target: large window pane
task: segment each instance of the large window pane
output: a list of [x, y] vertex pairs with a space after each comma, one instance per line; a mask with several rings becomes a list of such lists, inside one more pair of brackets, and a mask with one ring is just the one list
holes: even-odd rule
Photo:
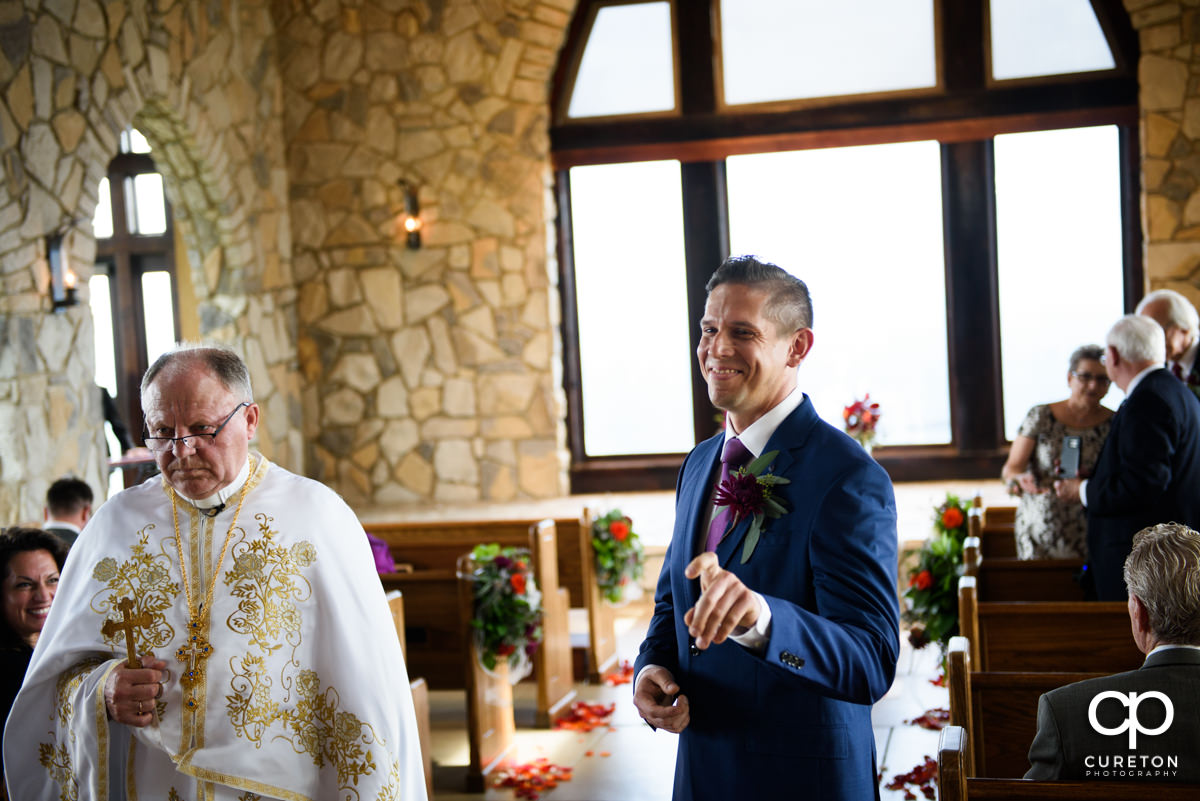
[[93, 318], [94, 336], [95, 376], [96, 383], [108, 390], [109, 394], [115, 398], [118, 394], [115, 360], [115, 350], [109, 275], [97, 272], [89, 280], [90, 307]]
[[937, 85], [933, 0], [857, 0], [853, 3], [831, 3], [826, 0], [724, 0], [720, 3], [721, 47], [725, 102], [729, 105], [922, 88]]
[[567, 115], [573, 118], [672, 110], [675, 106], [674, 71], [670, 5], [666, 1], [604, 7], [600, 9], [590, 32], [575, 82]]
[[145, 235], [157, 235], [166, 232], [166, 210], [162, 176], [158, 173], [143, 173], [126, 180], [127, 217], [131, 228], [130, 233]]
[[800, 384], [824, 419], [841, 428], [843, 407], [868, 392], [883, 407], [876, 440], [881, 445], [949, 442], [951, 436], [948, 385], [939, 146], [934, 142], [911, 143], [730, 157], [728, 174], [731, 247], [734, 253], [756, 253], [801, 278], [809, 286], [814, 306], [814, 348], [800, 369]]
[[1112, 69], [1115, 65], [1110, 49], [1089, 0], [990, 0], [991, 56], [993, 77], [998, 80]]
[[[1103, 345], [1108, 328], [1123, 313], [1122, 240], [1119, 188], [1118, 129], [1109, 126], [997, 136], [995, 142], [999, 292], [1005, 428], [1009, 440], [1032, 405], [1065, 399], [1069, 356], [1077, 346], [1091, 343]], [[1113, 409], [1120, 402], [1121, 392], [1112, 387], [1104, 403]]]
[[585, 449], [588, 456], [685, 452], [694, 445], [690, 368], [692, 359], [687, 312], [679, 164], [675, 161], [577, 167], [570, 170], [572, 223], [578, 311]]
[[147, 364], [152, 364], [161, 355], [171, 349], [176, 341], [174, 322], [173, 300], [170, 274], [165, 271], [150, 271], [142, 274], [142, 289], [144, 305], [144, 320], [146, 333], [147, 357]]

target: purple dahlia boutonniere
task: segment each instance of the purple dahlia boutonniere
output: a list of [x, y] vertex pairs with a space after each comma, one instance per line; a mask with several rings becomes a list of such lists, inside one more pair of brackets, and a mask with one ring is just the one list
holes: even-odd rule
[[726, 535], [745, 517], [751, 517], [751, 522], [744, 544], [740, 563], [745, 564], [755, 550], [764, 521], [780, 517], [788, 511], [773, 491], [776, 486], [790, 483], [789, 479], [765, 471], [777, 455], [779, 451], [772, 451], [763, 454], [746, 466], [739, 468], [718, 486], [714, 500], [718, 513], [728, 507], [732, 513]]

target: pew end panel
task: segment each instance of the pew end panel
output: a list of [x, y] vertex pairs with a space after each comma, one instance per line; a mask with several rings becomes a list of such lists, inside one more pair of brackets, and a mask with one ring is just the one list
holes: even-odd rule
[[[506, 660], [499, 661], [494, 670], [487, 670], [481, 665], [474, 637], [465, 635], [466, 661], [466, 673], [465, 678], [470, 760], [466, 777], [467, 792], [481, 793], [485, 791], [488, 777], [493, 770], [509, 763], [515, 742], [515, 722], [512, 687]], [[470, 576], [457, 578], [458, 609], [463, 630], [469, 633], [474, 599], [474, 582]]]

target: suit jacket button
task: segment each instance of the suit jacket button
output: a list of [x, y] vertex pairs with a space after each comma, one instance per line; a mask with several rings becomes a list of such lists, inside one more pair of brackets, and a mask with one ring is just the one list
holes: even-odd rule
[[691, 643], [689, 646], [689, 655], [695, 657], [700, 655], [701, 651], [695, 643]]

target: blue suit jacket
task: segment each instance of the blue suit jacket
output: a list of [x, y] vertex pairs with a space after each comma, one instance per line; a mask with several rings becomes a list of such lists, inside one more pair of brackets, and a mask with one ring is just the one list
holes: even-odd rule
[[635, 669], [654, 663], [670, 669], [689, 701], [691, 721], [679, 739], [674, 790], [675, 799], [795, 798], [857, 801], [878, 797], [870, 708], [891, 686], [898, 656], [897, 543], [895, 507], [891, 483], [885, 471], [845, 434], [819, 420], [808, 397], [778, 428], [765, 448], [780, 452], [769, 469], [792, 482], [778, 487], [790, 512], [767, 523], [748, 563], [740, 562], [748, 521], [741, 521], [716, 551], [722, 566], [765, 597], [772, 613], [769, 643], [761, 656], [729, 640], [700, 652], [693, 645], [682, 618], [700, 597], [699, 581], [685, 579], [684, 568], [701, 548], [708, 501], [722, 445], [721, 435], [701, 443], [687, 456], [678, 480], [675, 529], [656, 592], [655, 611]]
[[1131, 549], [1133, 535], [1149, 525], [1174, 521], [1196, 529], [1200, 524], [1200, 400], [1166, 368], [1147, 373], [1114, 415], [1108, 435], [1087, 488], [1088, 544], [1088, 567], [1098, 600], [1123, 600], [1127, 597], [1123, 577], [1123, 564]]

